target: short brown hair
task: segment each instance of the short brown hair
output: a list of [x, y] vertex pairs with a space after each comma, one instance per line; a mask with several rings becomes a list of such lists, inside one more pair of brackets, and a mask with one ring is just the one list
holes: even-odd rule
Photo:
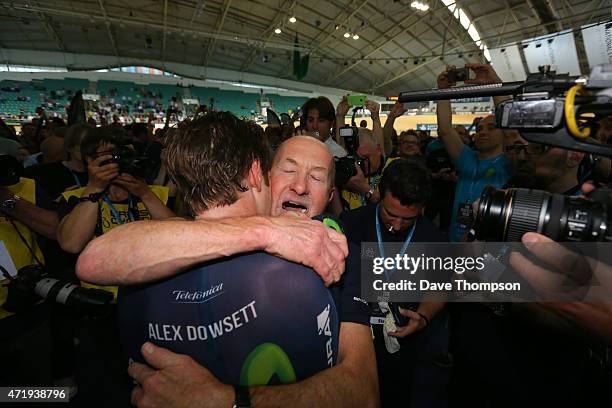
[[321, 119], [329, 120], [333, 122], [335, 119], [335, 109], [331, 101], [327, 98], [323, 96], [320, 96], [316, 98], [311, 98], [307, 100], [304, 104], [301, 109], [301, 114], [304, 119], [308, 116], [308, 112], [313, 109], [317, 110]]
[[238, 200], [238, 193], [247, 191], [247, 187], [242, 184], [255, 160], [259, 161], [264, 179], [267, 184], [267, 174], [271, 167], [271, 155], [269, 145], [261, 128], [252, 122], [241, 120], [229, 112], [210, 112], [183, 123], [172, 135], [168, 135], [166, 147], [165, 162], [170, 177], [177, 187], [178, 193], [188, 209], [194, 216], [198, 213], [215, 207], [231, 205]]

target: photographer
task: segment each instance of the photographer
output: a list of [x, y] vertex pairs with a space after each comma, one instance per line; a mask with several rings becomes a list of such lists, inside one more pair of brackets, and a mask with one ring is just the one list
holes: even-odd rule
[[89, 181], [86, 187], [64, 193], [64, 213], [58, 232], [58, 241], [65, 251], [78, 254], [94, 236], [98, 236], [123, 223], [143, 219], [162, 219], [175, 216], [164, 204], [167, 199], [167, 188], [158, 186], [148, 186], [143, 179], [128, 173], [120, 173], [120, 165], [112, 161], [115, 150], [122, 146], [135, 153], [123, 130], [111, 127], [97, 129], [85, 137], [81, 146], [82, 156], [86, 159]]
[[385, 156], [381, 146], [370, 129], [358, 128], [358, 134], [359, 146], [356, 152], [357, 157], [362, 159], [362, 165], [355, 164], [357, 174], [350, 178], [348, 182], [343, 186], [341, 197], [342, 203], [345, 210], [360, 208], [370, 203], [375, 203], [379, 201], [380, 197], [378, 186], [383, 170], [393, 161], [398, 158], [390, 158]]
[[[515, 187], [540, 189], [552, 193], [574, 196], [582, 196], [581, 187], [578, 177], [579, 167], [585, 155], [584, 153], [535, 143], [528, 142], [516, 132], [510, 132], [505, 139], [506, 145], [504, 149], [513, 173], [509, 181]], [[515, 178], [520, 175], [519, 181]]]
[[[604, 282], [609, 267], [574, 253], [541, 234], [528, 233], [521, 236], [532, 256], [528, 257], [516, 252], [510, 255], [510, 265], [537, 293], [541, 302], [507, 304], [502, 318], [479, 306], [456, 308], [453, 316], [456, 338], [455, 356], [459, 373], [487, 386], [493, 393], [482, 397], [510, 406], [526, 404], [564, 406], [591, 405], [609, 399], [604, 392], [610, 385], [606, 375], [610, 362], [606, 345], [611, 339], [608, 327], [612, 319], [612, 312], [608, 304], [558, 301], [562, 297], [574, 295], [573, 290], [585, 291], [589, 286], [586, 277]], [[511, 187], [541, 189], [548, 192], [574, 196], [581, 195], [578, 179], [578, 167], [585, 153], [528, 142], [515, 131], [507, 134], [505, 150], [514, 173], [508, 182]], [[515, 394], [509, 399], [499, 397], [508, 386], [526, 390], [529, 400]], [[475, 390], [463, 383], [462, 395], [472, 403]], [[548, 223], [560, 222], [552, 219]]]
[[[499, 187], [505, 184], [510, 175], [507, 159], [503, 153], [503, 131], [496, 126], [495, 117], [486, 117], [478, 123], [475, 139], [475, 150], [465, 145], [462, 139], [452, 124], [452, 113], [450, 101], [441, 99], [437, 104], [438, 133], [457, 169], [458, 177], [449, 235], [450, 241], [459, 241], [473, 221], [472, 203], [479, 197], [485, 186], [492, 185]], [[464, 81], [469, 84], [488, 84], [502, 82], [490, 65], [482, 64], [468, 64], [467, 67], [476, 73], [476, 78]], [[448, 70], [438, 75], [438, 88], [443, 89], [456, 85], [448, 79]], [[501, 99], [497, 98], [496, 103]]]
[[[33, 180], [19, 177], [23, 170], [20, 163], [12, 156], [0, 155], [1, 176], [0, 189], [0, 242], [3, 248], [3, 255], [10, 258], [18, 272], [24, 266], [44, 263], [44, 259], [37, 243], [37, 235], [54, 238], [59, 221], [57, 214], [52, 210], [53, 204], [36, 186]], [[8, 278], [3, 274], [0, 278], [0, 359], [5, 367], [10, 367], [10, 370], [0, 370], [0, 385], [5, 386], [48, 386], [53, 384], [51, 368], [51, 341], [48, 320], [48, 311], [45, 304], [35, 305], [17, 313], [4, 308], [8, 293]], [[8, 269], [8, 263], [2, 263]]]
[[[380, 105], [375, 101], [366, 99], [364, 106], [362, 108], [367, 109], [370, 113], [373, 124], [372, 130], [371, 130], [374, 137], [375, 143], [380, 145], [382, 153], [386, 156], [391, 155], [392, 148], [391, 137], [385, 134], [381, 125], [380, 118]], [[345, 118], [350, 108], [348, 103], [348, 99], [345, 95], [337, 106], [336, 110], [335, 133], [338, 137], [340, 128], [345, 125]], [[345, 142], [340, 138], [339, 142], [342, 146]]]
[[[404, 401], [409, 407], [445, 407], [448, 403], [448, 386], [450, 375], [448, 316], [444, 309], [444, 302], [423, 300], [414, 310], [399, 309], [401, 314], [410, 319], [402, 326], [395, 322], [396, 330], [387, 332], [387, 321], [383, 326], [381, 319], [392, 319], [388, 303], [370, 304], [372, 328], [378, 368], [382, 407], [396, 406], [397, 401]], [[382, 248], [385, 243], [404, 243], [406, 249], [411, 242], [445, 242], [445, 238], [422, 213], [431, 193], [431, 183], [425, 167], [408, 159], [398, 159], [389, 164], [382, 176], [379, 187], [381, 194], [381, 202], [345, 212], [341, 216], [349, 241], [360, 246], [364, 243], [378, 241]], [[379, 254], [390, 257], [394, 254]]]

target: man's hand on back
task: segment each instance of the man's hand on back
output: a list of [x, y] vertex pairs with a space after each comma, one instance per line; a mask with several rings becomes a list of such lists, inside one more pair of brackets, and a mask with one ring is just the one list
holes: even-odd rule
[[348, 245], [344, 235], [318, 221], [307, 219], [286, 216], [284, 217], [267, 217], [268, 224], [264, 231], [264, 250], [271, 254], [293, 262], [297, 262], [313, 269], [320, 275], [326, 285], [333, 284], [339, 280], [345, 268], [345, 259], [348, 255]]
[[139, 407], [214, 407], [223, 406], [230, 407], [234, 399], [234, 392], [231, 386], [225, 385], [220, 382], [205, 368], [194, 361], [191, 357], [174, 353], [168, 350], [146, 342], [141, 349], [143, 357], [152, 368], [144, 364], [134, 363], [129, 366], [127, 373], [140, 384], [132, 391], [131, 403]]

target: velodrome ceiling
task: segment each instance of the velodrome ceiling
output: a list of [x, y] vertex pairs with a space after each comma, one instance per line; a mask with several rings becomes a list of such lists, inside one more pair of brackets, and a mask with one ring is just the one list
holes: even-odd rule
[[[309, 70], [304, 82], [383, 95], [395, 94], [400, 91], [434, 86], [437, 73], [448, 63], [459, 65], [485, 58], [464, 28], [440, 0], [421, 0], [430, 7], [424, 12], [411, 7], [412, 0], [131, 0], [90, 0], [80, 1], [58, 0], [0, 1], [0, 59], [4, 50], [19, 49], [109, 56], [108, 65], [87, 68], [107, 68], [113, 65], [113, 58], [126, 57], [156, 61], [156, 68], [164, 69], [164, 62], [171, 62], [227, 69], [293, 80], [293, 52], [296, 32], [302, 55], [310, 54]], [[457, 4], [472, 21], [482, 40], [489, 48], [599, 21], [611, 20], [612, 0], [495, 0], [456, 0]], [[587, 67], [578, 47], [581, 66]], [[35, 60], [31, 65], [46, 65], [44, 61]], [[85, 67], [69, 66], [74, 71]], [[288, 21], [293, 15], [296, 23]]]

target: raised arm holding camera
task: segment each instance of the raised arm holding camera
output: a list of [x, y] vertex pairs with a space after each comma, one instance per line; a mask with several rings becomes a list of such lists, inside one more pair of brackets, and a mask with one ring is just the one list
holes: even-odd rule
[[[438, 132], [451, 159], [455, 162], [459, 178], [457, 185], [449, 234], [450, 241], [458, 241], [463, 235], [471, 224], [473, 219], [473, 211], [471, 205], [479, 196], [486, 185], [493, 185], [499, 187], [505, 184], [510, 175], [509, 165], [503, 151], [503, 131], [497, 127], [494, 117], [487, 117], [479, 122], [475, 139], [475, 151], [465, 145], [456, 130], [452, 125], [452, 113], [450, 100], [439, 100], [437, 104]], [[491, 66], [483, 64], [469, 64], [465, 66], [477, 73], [475, 79], [466, 79], [465, 83], [478, 84], [487, 84], [501, 82]], [[439, 74], [438, 81], [438, 88], [443, 89], [456, 85], [448, 78], [448, 71]]]

